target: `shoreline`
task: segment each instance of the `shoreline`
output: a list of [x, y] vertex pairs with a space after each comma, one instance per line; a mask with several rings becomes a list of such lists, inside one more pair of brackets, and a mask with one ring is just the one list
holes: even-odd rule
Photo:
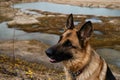
[[120, 9], [120, 4], [119, 6], [120, 2], [120, 1], [116, 0], [107, 1], [105, 0], [98, 0], [100, 1], [92, 0], [73, 0], [75, 1], [69, 0], [64, 0], [60, 1], [56, 0], [46, 0], [42, 1], [44, 0], [40, 0], [38, 1], [45, 2], [49, 2], [61, 4], [65, 4], [77, 6], [83, 7], [87, 7], [98, 8], [105, 8], [116, 9]]
[[105, 8], [116, 9], [120, 10], [120, 4], [119, 6], [120, 2], [119, 0], [113, 0], [109, 1], [103, 0], [95, 1], [97, 0], [73, 0], [75, 1], [71, 0], [60, 0], [62, 1], [56, 0], [25, 0], [19, 1], [21, 0], [15, 1], [17, 0], [13, 0], [11, 1], [0, 1], [0, 7], [3, 6], [10, 6], [11, 4], [20, 3], [27, 3], [31, 2], [29, 3], [34, 2], [48, 2], [60, 4], [65, 4], [77, 6], [84, 7], [99, 8]]

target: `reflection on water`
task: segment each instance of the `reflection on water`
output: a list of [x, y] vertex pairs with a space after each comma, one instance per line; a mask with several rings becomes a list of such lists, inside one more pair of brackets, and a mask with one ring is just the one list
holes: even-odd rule
[[46, 11], [53, 12], [61, 13], [68, 14], [72, 13], [75, 14], [80, 14], [91, 15], [106, 16], [120, 16], [120, 10], [109, 9], [105, 8], [93, 8], [83, 7], [68, 5], [62, 4], [58, 4], [46, 2], [36, 2], [32, 3], [28, 3], [16, 4], [13, 6], [16, 8], [21, 8], [22, 10], [25, 9], [23, 10], [28, 9], [33, 9]]
[[[18, 40], [32, 40], [33, 39], [38, 40], [47, 44], [52, 45], [56, 44], [59, 38], [59, 36], [58, 35], [43, 33], [37, 33], [39, 32], [35, 33], [27, 33], [23, 31], [19, 30], [15, 30], [15, 39]], [[12, 40], [13, 38], [14, 29], [12, 28], [8, 28], [7, 24], [5, 23], [7, 22], [4, 22], [0, 24], [0, 40]]]
[[[0, 23], [0, 40], [9, 40], [13, 39], [13, 37], [14, 29], [12, 28], [8, 28], [7, 23], [8, 22], [2, 22], [4, 23]], [[18, 30], [15, 31], [15, 36], [22, 35], [26, 34], [26, 32]]]

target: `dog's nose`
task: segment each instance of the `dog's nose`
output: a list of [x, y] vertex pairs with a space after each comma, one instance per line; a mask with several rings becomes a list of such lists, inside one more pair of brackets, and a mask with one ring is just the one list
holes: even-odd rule
[[53, 50], [49, 48], [50, 49], [48, 49], [44, 52], [48, 55], [46, 56], [50, 56], [49, 57], [53, 55]]

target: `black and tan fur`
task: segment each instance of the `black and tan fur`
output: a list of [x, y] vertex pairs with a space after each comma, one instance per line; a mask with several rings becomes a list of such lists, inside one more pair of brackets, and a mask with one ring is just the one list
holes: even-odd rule
[[63, 63], [66, 75], [66, 80], [116, 80], [112, 73], [107, 65], [107, 64], [104, 59], [100, 57], [90, 45], [89, 42], [89, 40], [93, 32], [93, 30], [92, 23], [89, 21], [84, 24], [79, 31], [74, 28], [73, 17], [73, 16], [74, 15], [70, 14], [67, 20], [66, 27], [67, 28], [64, 32], [60, 37], [60, 39], [57, 44], [53, 46], [46, 50], [46, 52], [47, 56], [52, 60], [50, 60], [52, 63], [61, 62]]

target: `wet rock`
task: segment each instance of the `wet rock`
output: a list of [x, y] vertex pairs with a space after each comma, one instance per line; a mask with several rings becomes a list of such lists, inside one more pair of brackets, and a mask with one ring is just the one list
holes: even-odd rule
[[39, 24], [39, 21], [33, 17], [25, 16], [16, 16], [13, 20], [8, 22], [9, 27], [10, 26], [17, 25], [26, 25], [35, 24]]

